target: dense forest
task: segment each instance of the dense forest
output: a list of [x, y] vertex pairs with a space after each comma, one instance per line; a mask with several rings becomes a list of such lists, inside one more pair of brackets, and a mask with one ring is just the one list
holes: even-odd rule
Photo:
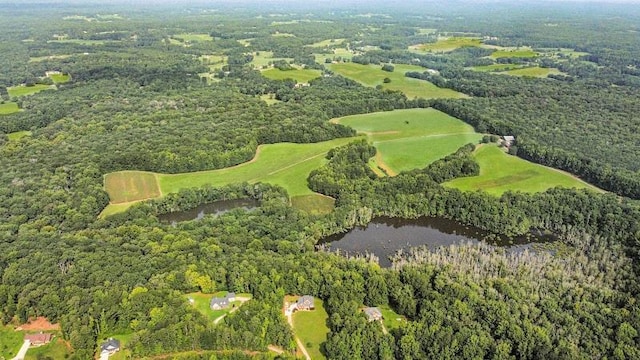
[[[41, 316], [57, 324], [71, 359], [93, 359], [104, 339], [125, 333], [127, 358], [244, 359], [296, 358], [296, 335], [282, 311], [286, 295], [311, 295], [324, 302], [328, 335], [318, 350], [328, 359], [517, 359], [640, 359], [640, 134], [640, 36], [640, 11], [631, 5], [612, 5], [605, 10], [583, 3], [578, 11], [564, 4], [519, 6], [494, 4], [484, 7], [371, 8], [303, 9], [262, 6], [238, 9], [234, 5], [173, 7], [1, 4], [0, 39], [0, 355], [12, 353], [1, 332]], [[383, 177], [368, 165], [378, 150], [352, 129], [329, 120], [350, 115], [430, 106], [472, 125], [478, 133], [516, 136], [510, 154], [569, 172], [609, 192], [556, 188], [536, 193], [509, 191], [500, 196], [455, 189], [442, 183], [481, 174], [471, 143], [423, 168]], [[329, 151], [321, 167], [306, 174], [309, 189], [336, 200], [330, 213], [308, 212], [292, 206], [287, 190], [274, 184], [242, 182], [222, 187], [191, 188], [139, 203], [113, 216], [99, 216], [111, 200], [103, 187], [104, 175], [115, 171], [137, 170], [171, 174], [226, 168], [250, 161], [261, 144], [314, 143], [351, 136], [354, 141]], [[441, 217], [511, 238], [536, 231], [555, 234], [555, 243], [514, 253], [486, 245], [457, 245], [433, 250], [418, 248], [394, 255], [390, 269], [367, 257], [344, 257], [316, 246], [324, 238], [364, 225], [379, 216], [403, 218]], [[365, 86], [330, 69], [329, 64], [344, 62], [367, 65], [412, 65], [424, 68], [404, 75], [469, 95], [460, 99], [409, 98], [401, 92]], [[250, 294], [253, 298], [215, 324], [186, 301], [186, 293], [227, 291]], [[260, 205], [251, 211], [238, 209], [216, 216], [169, 225], [158, 216], [228, 199], [253, 199]], [[447, 52], [411, 52], [408, 46], [433, 43], [448, 36], [474, 36], [485, 40], [485, 47], [463, 47]], [[507, 64], [559, 69], [547, 77], [520, 77], [476, 71], [472, 67]], [[368, 321], [361, 310], [364, 306], [388, 307], [407, 321], [392, 330]], [[282, 71], [313, 70], [320, 74], [309, 82], [265, 77], [261, 65]], [[539, 56], [492, 60], [493, 46], [511, 47], [530, 46]], [[570, 49], [579, 55], [546, 55], [549, 49]], [[68, 81], [54, 81], [44, 73], [69, 75]], [[17, 93], [40, 87], [44, 90], [27, 96]], [[3, 110], [14, 103], [20, 111]]]

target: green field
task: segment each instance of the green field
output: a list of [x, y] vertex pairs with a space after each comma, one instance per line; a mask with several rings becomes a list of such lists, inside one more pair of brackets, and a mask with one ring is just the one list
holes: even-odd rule
[[67, 359], [72, 352], [62, 338], [61, 338], [59, 333], [56, 333], [54, 338], [49, 344], [38, 347], [33, 347], [28, 350], [25, 360], [41, 360], [45, 355], [53, 359]]
[[[374, 87], [378, 85], [382, 85], [383, 89], [396, 90], [403, 92], [407, 97], [412, 98], [418, 97], [425, 98], [463, 98], [468, 96], [450, 89], [440, 88], [428, 81], [406, 77], [404, 74], [411, 71], [423, 72], [427, 70], [421, 66], [399, 64], [394, 66], [394, 72], [383, 71], [380, 65], [363, 65], [355, 63], [338, 63], [336, 64], [326, 64], [327, 68], [341, 75], [354, 80], [366, 86]], [[389, 83], [384, 83], [384, 78], [388, 78], [392, 81]]]
[[314, 43], [307, 46], [314, 47], [319, 47], [319, 48], [337, 45], [341, 45], [346, 39], [342, 38], [340, 39], [329, 39]]
[[208, 34], [187, 33], [183, 33], [181, 34], [177, 34], [172, 36], [173, 38], [178, 40], [182, 42], [196, 42], [213, 41], [213, 38]]
[[467, 47], [471, 46], [473, 47], [482, 45], [481, 39], [473, 37], [450, 37], [448, 38], [443, 38], [434, 43], [430, 43], [414, 45], [409, 47], [409, 50], [415, 52], [419, 53], [440, 52], [448, 52], [463, 47]]
[[413, 109], [349, 116], [334, 120], [339, 123], [353, 128], [360, 132], [365, 133], [379, 152], [375, 162], [377, 167], [386, 170], [389, 175], [393, 175], [403, 171], [419, 168], [423, 168], [430, 163], [454, 152], [462, 146], [468, 143], [476, 143], [481, 139], [482, 135], [475, 132], [471, 126], [457, 119], [439, 111], [431, 109]]
[[112, 203], [116, 204], [120, 203], [124, 203], [146, 199], [160, 197], [162, 194], [158, 185], [156, 174], [150, 172], [132, 171], [123, 171], [107, 174], [104, 176], [105, 190], [109, 195]]
[[7, 102], [0, 104], [0, 115], [7, 115], [15, 113], [19, 111], [21, 111], [20, 110], [17, 103], [11, 102]]
[[24, 137], [29, 136], [31, 136], [31, 131], [18, 131], [20, 132], [15, 132], [7, 134], [8, 139], [11, 141], [17, 141]]
[[530, 58], [537, 57], [538, 53], [528, 48], [522, 48], [520, 49], [497, 50], [489, 56], [495, 59], [502, 58]]
[[483, 190], [493, 195], [500, 195], [507, 191], [540, 192], [556, 186], [568, 188], [584, 188], [596, 191], [600, 190], [564, 172], [533, 163], [507, 154], [500, 148], [495, 145], [484, 145], [475, 150], [474, 156], [480, 167], [480, 176], [455, 179], [444, 185], [468, 191]]
[[14, 98], [15, 97], [25, 96], [34, 94], [44, 90], [52, 89], [56, 89], [54, 85], [36, 84], [32, 86], [27, 86], [21, 85], [7, 88], [8, 93], [10, 97]]
[[537, 66], [533, 67], [511, 70], [498, 73], [502, 74], [514, 76], [520, 76], [544, 78], [551, 74], [559, 74], [563, 73], [559, 70], [554, 68], [542, 68]]
[[80, 45], [103, 45], [107, 43], [108, 42], [119, 42], [115, 40], [106, 41], [104, 40], [95, 40], [73, 39], [62, 39], [60, 40], [51, 40], [46, 42], [49, 43], [68, 43]]
[[307, 144], [278, 143], [260, 146], [255, 158], [251, 161], [233, 167], [215, 170], [178, 174], [158, 174], [146, 172], [130, 171], [117, 172], [105, 175], [105, 189], [110, 196], [111, 202], [118, 206], [109, 205], [100, 216], [110, 215], [127, 209], [131, 204], [124, 205], [123, 203], [159, 197], [163, 194], [174, 193], [184, 188], [196, 188], [208, 184], [214, 186], [223, 186], [229, 184], [247, 182], [253, 183], [262, 182], [280, 185], [286, 189], [290, 197], [305, 196], [309, 195], [322, 196], [311, 191], [307, 186], [307, 178], [310, 172], [326, 163], [325, 154], [331, 149], [338, 146], [345, 145], [354, 138], [343, 138], [324, 142]]
[[24, 333], [22, 332], [15, 331], [13, 327], [8, 325], [0, 325], [0, 359], [12, 359], [18, 352], [23, 343]]
[[519, 69], [523, 67], [523, 65], [515, 64], [491, 64], [493, 65], [476, 66], [469, 68], [475, 71], [486, 72], [492, 72], [505, 71], [510, 70]]
[[49, 76], [55, 84], [64, 83], [70, 81], [71, 77], [70, 75], [66, 74], [53, 74]]
[[273, 53], [269, 51], [262, 51], [258, 52], [253, 52], [253, 58], [251, 62], [256, 68], [262, 68], [266, 67], [272, 63], [279, 60], [283, 60], [289, 62], [293, 60], [292, 58], [279, 58], [273, 57]]
[[291, 198], [291, 202], [292, 206], [296, 208], [307, 212], [311, 214], [325, 214], [329, 213], [334, 209], [335, 203], [335, 199], [327, 196], [323, 196], [319, 194], [314, 194], [310, 195], [302, 195]]
[[307, 83], [311, 80], [320, 77], [322, 73], [320, 70], [310, 69], [298, 69], [288, 70], [284, 71], [276, 68], [266, 70], [262, 71], [262, 75], [270, 79], [277, 80], [292, 79], [299, 83]]
[[398, 314], [388, 306], [379, 306], [383, 316], [383, 323], [387, 330], [392, 330], [400, 327], [407, 322], [406, 318], [403, 316]]
[[[198, 312], [199, 312], [212, 322], [222, 316], [229, 313], [234, 307], [238, 307], [242, 305], [242, 302], [238, 300], [231, 302], [232, 306], [229, 309], [213, 310], [210, 307], [210, 300], [214, 297], [221, 297], [225, 296], [229, 292], [225, 291], [220, 291], [213, 294], [204, 294], [200, 292], [186, 294], [185, 299], [191, 298], [195, 301], [193, 305]], [[251, 294], [236, 294], [236, 296], [251, 297]]]
[[322, 53], [316, 53], [314, 54], [316, 62], [321, 64], [325, 64], [325, 60], [328, 58], [332, 60], [335, 59], [350, 60], [357, 54], [353, 51], [348, 50], [345, 48], [337, 48], [330, 51], [332, 52], [328, 54]]
[[326, 341], [329, 330], [327, 324], [328, 314], [324, 308], [323, 303], [320, 299], [315, 298], [315, 310], [309, 311], [297, 311], [292, 314], [293, 322], [293, 327], [294, 333], [301, 341], [310, 355], [311, 359], [325, 359], [325, 357], [320, 351], [320, 345]]

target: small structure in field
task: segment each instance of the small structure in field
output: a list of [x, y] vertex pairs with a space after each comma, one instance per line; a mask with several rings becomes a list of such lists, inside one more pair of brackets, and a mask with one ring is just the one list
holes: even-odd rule
[[513, 145], [515, 141], [515, 137], [513, 136], [506, 136], [506, 135], [501, 138], [503, 138], [502, 145], [508, 148], [512, 146]]
[[106, 342], [102, 343], [100, 348], [101, 350], [101, 356], [107, 355], [111, 355], [115, 353], [120, 350], [120, 341], [116, 339], [112, 338], [109, 338]]
[[44, 333], [40, 332], [41, 333], [33, 334], [28, 334], [24, 336], [24, 340], [30, 342], [30, 345], [36, 347], [48, 344], [52, 339], [52, 334], [48, 333]]
[[312, 296], [306, 295], [299, 298], [296, 303], [296, 310], [314, 310], [315, 308], [314, 303], [314, 299]]
[[378, 307], [367, 307], [363, 309], [363, 311], [367, 317], [367, 318], [369, 322], [382, 320], [383, 317], [381, 311]]
[[231, 304], [231, 302], [235, 301], [235, 294], [236, 293], [230, 292], [225, 295], [225, 297], [213, 297], [210, 302], [210, 308], [213, 310], [219, 310], [228, 308]]

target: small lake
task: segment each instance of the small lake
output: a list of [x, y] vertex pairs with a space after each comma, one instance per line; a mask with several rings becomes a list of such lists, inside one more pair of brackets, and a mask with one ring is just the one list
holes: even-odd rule
[[494, 246], [504, 247], [511, 251], [521, 251], [531, 246], [532, 243], [549, 242], [554, 240], [552, 235], [533, 234], [512, 238], [501, 236], [470, 226], [466, 226], [452, 220], [437, 218], [424, 217], [416, 219], [406, 219], [381, 217], [373, 219], [366, 227], [357, 227], [348, 232], [331, 236], [321, 241], [331, 251], [339, 251], [344, 254], [351, 255], [370, 253], [378, 256], [380, 267], [391, 267], [390, 257], [401, 249], [406, 251], [411, 248], [425, 245], [431, 249], [462, 243], [478, 243], [482, 241]]
[[162, 222], [176, 224], [174, 223], [185, 221], [198, 220], [202, 219], [205, 215], [211, 215], [218, 216], [234, 209], [252, 210], [259, 206], [259, 201], [252, 199], [237, 199], [233, 200], [225, 200], [199, 205], [198, 207], [188, 210], [169, 213], [158, 215], [159, 220]]

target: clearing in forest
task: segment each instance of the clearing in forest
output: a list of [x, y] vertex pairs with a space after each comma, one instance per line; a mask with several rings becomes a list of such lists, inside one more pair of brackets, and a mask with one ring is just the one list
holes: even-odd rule
[[259, 69], [268, 68], [272, 64], [277, 61], [285, 61], [289, 64], [294, 58], [286, 58], [274, 57], [273, 52], [267, 51], [260, 51], [252, 53], [253, 58], [251, 62], [252, 65]]
[[454, 152], [462, 146], [468, 143], [476, 143], [481, 139], [482, 135], [475, 132], [471, 126], [457, 119], [437, 110], [430, 108], [428, 109], [409, 109], [350, 116], [332, 120], [339, 123], [353, 128], [359, 132], [366, 134], [379, 153], [375, 160], [375, 169], [385, 170], [388, 175], [394, 175], [400, 172], [425, 167], [429, 164]]
[[65, 83], [69, 81], [70, 81], [71, 77], [69, 74], [64, 74], [61, 73], [57, 74], [53, 74], [49, 75], [49, 76], [55, 84], [58, 84]]
[[52, 89], [54, 90], [57, 88], [53, 85], [36, 84], [31, 86], [22, 85], [10, 87], [7, 88], [8, 94], [12, 98], [30, 95], [40, 92], [40, 91]]
[[209, 34], [188, 33], [184, 33], [180, 34], [176, 34], [171, 37], [185, 43], [190, 42], [196, 42], [213, 41], [213, 39]]
[[[258, 147], [257, 155], [252, 160], [236, 166], [215, 170], [176, 174], [160, 174], [137, 171], [124, 171], [107, 174], [105, 178], [105, 188], [111, 199], [111, 203], [100, 216], [110, 215], [125, 210], [136, 201], [154, 198], [158, 198], [163, 194], [174, 193], [182, 189], [201, 187], [205, 185], [222, 186], [229, 184], [246, 182], [253, 183], [261, 182], [279, 185], [286, 189], [294, 204], [299, 204], [304, 209], [304, 201], [313, 201], [313, 197], [325, 197], [310, 190], [307, 185], [307, 178], [310, 172], [326, 163], [326, 154], [331, 149], [351, 142], [355, 138], [342, 138], [318, 143], [303, 144], [283, 143], [262, 145]], [[305, 198], [295, 199], [299, 196], [308, 196]], [[326, 200], [317, 200], [326, 204]]]
[[562, 74], [562, 72], [555, 68], [542, 68], [537, 66], [535, 67], [531, 67], [500, 72], [498, 74], [502, 74], [514, 76], [533, 77], [544, 78], [551, 74]]
[[329, 39], [321, 41], [308, 45], [306, 46], [321, 48], [331, 46], [340, 45], [347, 39], [341, 38], [339, 39]]
[[419, 53], [442, 52], [449, 52], [462, 47], [476, 47], [481, 46], [482, 42], [480, 38], [472, 37], [449, 37], [447, 38], [440, 38], [437, 42], [433, 43], [428, 43], [409, 46], [409, 50], [413, 52]]
[[185, 299], [200, 313], [211, 322], [218, 322], [222, 320], [221, 318], [232, 312], [236, 311], [243, 303], [251, 299], [253, 295], [244, 293], [240, 294], [236, 294], [235, 299], [231, 301], [228, 308], [212, 310], [210, 306], [211, 299], [215, 297], [220, 298], [224, 298], [228, 293], [228, 291], [221, 291], [211, 294], [207, 294], [199, 292], [191, 293], [185, 295]]
[[514, 49], [501, 49], [497, 50], [489, 56], [495, 59], [502, 58], [533, 58], [539, 55], [538, 53], [529, 48], [518, 48]]
[[[329, 69], [341, 75], [354, 80], [366, 86], [374, 87], [380, 85], [385, 89], [401, 91], [409, 98], [464, 98], [468, 96], [450, 89], [437, 87], [429, 81], [406, 77], [404, 73], [411, 72], [423, 72], [428, 70], [420, 66], [399, 64], [394, 65], [394, 72], [383, 71], [381, 65], [365, 65], [354, 63], [337, 63], [326, 65]], [[384, 78], [388, 78], [391, 82], [385, 83]]]
[[97, 346], [96, 353], [100, 355], [100, 346], [106, 341], [110, 338], [117, 339], [120, 343], [120, 350], [113, 354], [114, 355], [109, 356], [109, 360], [126, 360], [132, 358], [132, 352], [127, 346], [130, 342], [134, 336], [134, 333], [119, 333], [115, 334], [111, 334], [101, 339], [97, 342]]
[[[323, 301], [314, 297], [314, 310], [304, 310], [296, 311], [291, 315], [294, 335], [302, 344], [308, 353], [311, 359], [327, 359], [320, 350], [321, 344], [326, 341], [329, 330], [327, 326], [328, 315], [323, 305]], [[288, 296], [284, 298], [286, 303], [292, 303], [296, 301], [298, 297]]]
[[15, 113], [20, 111], [20, 110], [17, 103], [13, 102], [6, 102], [1, 104], [0, 105], [0, 115], [7, 115]]
[[584, 188], [600, 192], [601, 190], [567, 173], [527, 161], [518, 157], [509, 155], [494, 144], [479, 146], [474, 153], [474, 157], [480, 166], [480, 175], [478, 176], [455, 179], [444, 184], [447, 186], [470, 191], [483, 190], [493, 195], [500, 195], [507, 191], [540, 192], [558, 186], [568, 188]]
[[475, 71], [484, 72], [493, 72], [513, 70], [522, 68], [526, 66], [527, 65], [515, 64], [491, 64], [493, 65], [474, 66], [468, 69], [470, 69]]
[[312, 80], [321, 76], [321, 71], [314, 69], [309, 69], [297, 68], [290, 70], [281, 70], [276, 68], [272, 68], [267, 70], [262, 71], [262, 75], [268, 78], [273, 80], [277, 80], [292, 79], [299, 83], [307, 83]]

